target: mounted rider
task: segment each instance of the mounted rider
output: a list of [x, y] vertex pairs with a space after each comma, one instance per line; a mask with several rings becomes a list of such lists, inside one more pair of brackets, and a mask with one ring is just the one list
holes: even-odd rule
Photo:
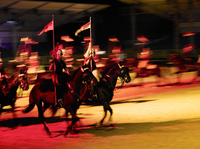
[[63, 96], [64, 90], [66, 85], [66, 81], [64, 81], [64, 79], [66, 80], [67, 79], [69, 75], [69, 71], [68, 70], [65, 62], [61, 59], [63, 54], [61, 49], [60, 49], [57, 47], [54, 49], [55, 51], [52, 50], [50, 53], [53, 58], [50, 63], [49, 70], [53, 70], [52, 80], [54, 84], [54, 87], [56, 95], [56, 101], [55, 106], [59, 108], [62, 106], [62, 100], [61, 100]]
[[143, 48], [142, 52], [137, 55], [139, 59], [141, 59], [138, 64], [136, 72], [137, 70], [138, 74], [142, 74], [145, 73], [145, 69], [151, 69], [151, 67], [157, 67], [151, 64], [150, 63], [150, 55], [152, 54], [152, 50], [151, 52], [150, 48]]
[[[95, 77], [97, 79], [97, 83], [100, 82], [101, 75], [100, 74], [99, 70], [97, 69], [95, 59], [94, 61], [95, 55], [95, 51], [92, 47], [91, 42], [90, 42], [87, 50], [85, 54], [84, 55], [85, 59], [84, 61], [84, 65], [88, 66], [88, 67], [92, 72], [92, 73]], [[91, 82], [90, 90], [91, 94], [91, 96], [89, 100], [91, 101], [92, 100], [97, 100], [97, 98], [96, 89], [95, 89], [97, 84], [94, 83], [96, 82]]]
[[8, 77], [5, 72], [5, 69], [2, 67], [3, 61], [0, 57], [0, 85], [2, 92], [4, 95], [5, 97], [7, 92], [8, 86], [8, 80], [7, 82]]

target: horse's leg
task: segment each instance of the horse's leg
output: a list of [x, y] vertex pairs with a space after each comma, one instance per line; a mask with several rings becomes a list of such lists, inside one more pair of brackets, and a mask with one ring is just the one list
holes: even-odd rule
[[0, 102], [0, 116], [2, 112], [2, 104]]
[[106, 111], [104, 107], [104, 115], [100, 122], [96, 124], [97, 129], [100, 125], [103, 125], [103, 123], [107, 115], [107, 109]]
[[43, 112], [47, 111], [45, 110], [50, 107], [50, 105], [44, 102], [43, 111]]
[[[65, 132], [64, 131], [64, 136], [66, 136], [67, 135], [69, 131], [73, 133], [76, 131], [74, 125], [75, 127], [75, 123], [79, 120], [78, 119], [75, 112], [73, 110], [70, 105], [66, 105], [68, 106], [65, 108], [67, 112], [66, 113], [66, 118], [67, 118], [67, 115], [69, 111], [72, 116], [72, 120], [71, 125], [68, 126], [68, 130], [67, 128]], [[67, 120], [69, 119], [67, 119], [65, 119]]]
[[13, 118], [15, 126], [17, 126], [19, 123], [16, 117], [15, 110], [15, 104], [16, 98], [12, 101], [11, 105], [12, 109], [11, 109], [13, 114]]
[[100, 122], [97, 124], [96, 123], [96, 127], [101, 126], [99, 125], [103, 125], [103, 123], [107, 115], [107, 111], [109, 110], [110, 111], [110, 115], [109, 122], [111, 122], [112, 118], [113, 111], [112, 110], [108, 102], [106, 101], [104, 101], [103, 104], [104, 111], [104, 115]]
[[41, 101], [38, 105], [37, 103], [38, 110], [38, 114], [39, 118], [44, 126], [44, 128], [48, 135], [51, 137], [51, 132], [50, 132], [48, 127], [47, 126], [46, 122], [45, 122], [42, 108], [42, 103]]
[[108, 123], [111, 123], [112, 119], [113, 111], [109, 104], [110, 103], [106, 103], [108, 104], [106, 107], [107, 109], [110, 113], [110, 117]]
[[191, 82], [193, 82], [198, 79], [200, 75], [200, 71], [196, 68], [195, 70], [197, 71], [197, 75], [195, 75]]
[[181, 81], [181, 73], [179, 71], [177, 74], [177, 83], [180, 83]]

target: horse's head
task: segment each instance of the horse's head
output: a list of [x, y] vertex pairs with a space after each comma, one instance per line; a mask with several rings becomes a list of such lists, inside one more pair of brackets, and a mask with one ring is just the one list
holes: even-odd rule
[[129, 68], [124, 66], [121, 61], [120, 61], [118, 65], [120, 70], [119, 77], [123, 79], [126, 83], [128, 83], [132, 80], [131, 79], [129, 72]]
[[21, 72], [18, 76], [18, 81], [20, 85], [20, 87], [24, 90], [28, 90], [29, 89], [29, 85], [27, 79], [26, 74], [22, 73]]

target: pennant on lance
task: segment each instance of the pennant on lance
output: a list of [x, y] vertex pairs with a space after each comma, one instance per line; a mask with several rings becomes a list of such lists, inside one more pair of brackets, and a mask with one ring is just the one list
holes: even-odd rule
[[46, 32], [52, 30], [53, 30], [53, 21], [49, 22], [51, 23], [48, 23], [38, 35], [39, 36], [44, 32]]
[[82, 27], [75, 32], [75, 36], [79, 36], [78, 35], [80, 32], [90, 28], [91, 26], [91, 22], [86, 23], [85, 25], [81, 26]]

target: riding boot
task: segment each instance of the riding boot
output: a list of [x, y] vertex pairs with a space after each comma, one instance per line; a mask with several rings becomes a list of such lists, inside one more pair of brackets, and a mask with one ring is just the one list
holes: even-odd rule
[[55, 107], [57, 108], [61, 108], [63, 104], [63, 102], [61, 98], [62, 98], [61, 95], [61, 89], [60, 85], [56, 84], [56, 100]]
[[96, 103], [97, 99], [96, 86], [97, 85], [91, 84], [90, 95], [90, 99], [88, 100], [92, 101], [95, 101]]

